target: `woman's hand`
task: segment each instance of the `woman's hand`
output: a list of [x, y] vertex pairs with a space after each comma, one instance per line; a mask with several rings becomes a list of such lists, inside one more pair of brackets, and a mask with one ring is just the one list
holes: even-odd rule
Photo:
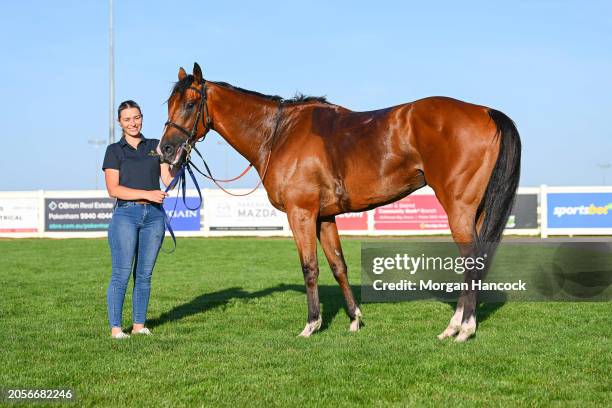
[[161, 204], [165, 198], [169, 194], [160, 190], [153, 190], [147, 192], [147, 196], [146, 198], [147, 200], [152, 202]]
[[160, 171], [161, 177], [163, 184], [167, 187], [171, 182], [176, 174], [178, 173], [179, 169], [178, 167], [174, 167], [170, 168], [169, 164], [163, 162], [160, 166]]

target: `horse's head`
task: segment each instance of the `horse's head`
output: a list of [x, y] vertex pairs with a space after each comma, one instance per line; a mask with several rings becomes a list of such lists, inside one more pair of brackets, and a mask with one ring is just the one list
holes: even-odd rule
[[157, 150], [163, 162], [172, 164], [174, 166], [180, 166], [186, 161], [195, 142], [204, 137], [211, 127], [211, 122], [206, 101], [206, 84], [200, 66], [195, 62], [192, 75], [187, 75], [184, 69], [180, 68], [178, 74], [179, 81], [176, 83], [168, 100], [168, 118]]

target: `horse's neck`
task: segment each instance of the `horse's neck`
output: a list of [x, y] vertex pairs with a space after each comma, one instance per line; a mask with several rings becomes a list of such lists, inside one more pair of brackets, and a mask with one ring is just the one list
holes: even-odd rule
[[261, 172], [269, 153], [267, 143], [274, 131], [275, 119], [278, 105], [274, 102], [255, 95], [248, 94], [211, 83], [208, 96], [210, 113], [214, 128], [224, 139]]

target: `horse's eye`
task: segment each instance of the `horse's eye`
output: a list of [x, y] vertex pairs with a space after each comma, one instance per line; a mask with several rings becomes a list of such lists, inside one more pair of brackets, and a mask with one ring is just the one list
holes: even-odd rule
[[186, 108], [189, 109], [193, 109], [195, 105], [195, 103], [193, 102], [189, 102], [186, 104]]

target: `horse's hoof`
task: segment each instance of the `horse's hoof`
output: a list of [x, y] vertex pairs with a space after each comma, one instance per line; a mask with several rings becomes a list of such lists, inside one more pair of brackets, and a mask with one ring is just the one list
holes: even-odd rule
[[322, 323], [322, 319], [319, 315], [319, 318], [316, 320], [312, 322], [308, 322], [303, 330], [299, 335], [299, 337], [310, 337], [312, 334], [320, 329]]
[[440, 340], [444, 340], [445, 338], [454, 336], [460, 330], [460, 326], [449, 325], [444, 331], [436, 337]]
[[356, 308], [355, 312], [355, 316], [354, 320], [351, 321], [349, 328], [349, 332], [357, 332], [360, 330], [362, 318], [363, 316], [359, 308]]
[[472, 337], [475, 332], [473, 331], [463, 331], [462, 329], [455, 339], [455, 342], [457, 342], [461, 343], [466, 341], [471, 337]]
[[469, 320], [461, 325], [461, 329], [459, 333], [455, 339], [456, 342], [464, 342], [466, 341], [475, 334], [476, 330], [476, 321], [474, 318], [470, 318]]

